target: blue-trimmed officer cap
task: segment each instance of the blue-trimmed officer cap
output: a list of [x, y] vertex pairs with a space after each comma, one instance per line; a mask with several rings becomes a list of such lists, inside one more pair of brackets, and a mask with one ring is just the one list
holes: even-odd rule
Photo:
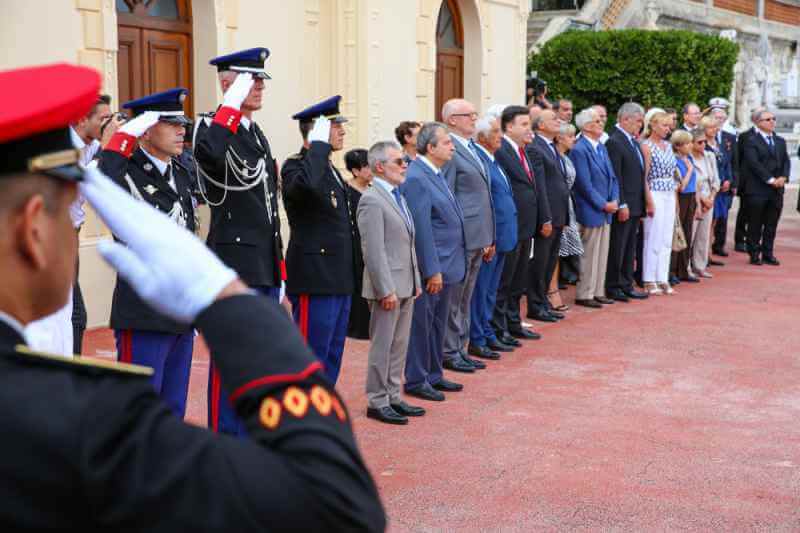
[[335, 123], [341, 123], [348, 122], [348, 119], [341, 114], [339, 108], [341, 97], [339, 94], [309, 107], [293, 115], [292, 119], [302, 122], [309, 122], [320, 116], [325, 116]]
[[266, 59], [270, 56], [270, 51], [266, 48], [251, 48], [212, 59], [209, 63], [217, 68], [218, 72], [228, 71], [241, 72], [250, 72], [254, 77], [264, 79], [272, 79], [264, 70], [264, 66]]
[[153, 94], [126, 103], [121, 107], [131, 110], [134, 117], [148, 111], [160, 112], [159, 120], [165, 122], [181, 125], [187, 125], [191, 121], [185, 116], [184, 109], [184, 102], [189, 90], [183, 88], [177, 88]]

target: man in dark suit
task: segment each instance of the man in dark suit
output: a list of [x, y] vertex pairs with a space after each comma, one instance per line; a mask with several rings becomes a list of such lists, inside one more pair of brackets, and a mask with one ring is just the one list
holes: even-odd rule
[[776, 119], [772, 112], [764, 110], [754, 115], [755, 131], [744, 141], [741, 171], [747, 181], [746, 202], [748, 221], [748, 242], [751, 264], [760, 265], [764, 263], [777, 266], [780, 262], [774, 257], [773, 248], [778, 223], [783, 205], [784, 188], [790, 173], [790, 163], [785, 140], [774, 133]]
[[[167, 215], [177, 224], [192, 232], [196, 229], [191, 191], [191, 179], [187, 171], [174, 160], [182, 151], [185, 126], [189, 121], [183, 114], [183, 100], [188, 91], [179, 88], [151, 95], [127, 103], [122, 107], [131, 111], [135, 117], [116, 132], [100, 155], [99, 168], [138, 200], [146, 202]], [[179, 323], [155, 311], [142, 300], [124, 278], [118, 276], [113, 296], [110, 321], [115, 336], [119, 362], [134, 363], [153, 368], [152, 382], [156, 390], [181, 420], [185, 415], [193, 348], [194, 333], [191, 326]]]
[[514, 249], [517, 243], [517, 212], [510, 181], [496, 161], [494, 155], [501, 145], [502, 137], [499, 118], [491, 116], [480, 119], [476, 125], [478, 153], [491, 179], [492, 193], [496, 224], [496, 254], [488, 261], [484, 261], [481, 266], [471, 304], [470, 347], [485, 347], [492, 351], [501, 352], [513, 351], [513, 346], [504, 343], [499, 340], [490, 323], [495, 306], [498, 288], [503, 269], [506, 254]]
[[530, 159], [538, 159], [542, 161], [542, 180], [546, 193], [543, 199], [547, 203], [551, 216], [552, 231], [548, 237], [539, 236], [534, 239], [533, 248], [533, 257], [530, 261], [527, 292], [527, 317], [533, 319], [546, 322], [553, 322], [564, 318], [564, 314], [553, 309], [547, 297], [549, 287], [559, 256], [559, 248], [563, 227], [569, 223], [569, 211], [570, 191], [566, 182], [566, 171], [562, 157], [555, 146], [555, 139], [560, 130], [561, 122], [553, 110], [543, 110], [532, 124], [535, 134], [532, 142], [526, 146], [526, 152]]
[[499, 340], [505, 344], [520, 345], [516, 339], [539, 339], [540, 335], [522, 326], [520, 314], [520, 299], [526, 288], [528, 279], [528, 265], [531, 248], [531, 241], [535, 235], [547, 237], [552, 231], [543, 183], [543, 164], [539, 155], [535, 153], [533, 161], [525, 151], [525, 146], [532, 141], [531, 120], [528, 109], [522, 106], [508, 106], [501, 115], [501, 128], [504, 134], [501, 145], [495, 154], [497, 162], [510, 181], [517, 210], [518, 243], [516, 247], [507, 254], [498, 290], [492, 325]]
[[605, 145], [615, 173], [618, 179], [620, 206], [612, 222], [606, 278], [606, 296], [617, 301], [627, 302], [631, 299], [645, 299], [649, 295], [634, 288], [634, 262], [636, 253], [637, 231], [640, 225], [640, 221], [645, 214], [649, 192], [645, 177], [645, 164], [644, 157], [636, 137], [643, 127], [644, 109], [639, 103], [629, 102], [621, 106], [617, 115], [617, 123]]
[[[747, 175], [742, 169], [744, 153], [744, 149], [748, 138], [757, 131], [755, 125], [750, 128], [739, 134], [737, 142], [737, 149], [735, 155], [734, 172], [736, 172], [738, 177], [737, 189], [736, 194], [739, 198], [739, 207], [735, 227], [734, 242], [735, 240], [735, 251], [745, 253], [749, 252], [748, 232], [749, 234], [748, 212], [746, 205]], [[756, 114], [765, 111], [765, 107], [758, 107], [751, 112], [751, 122], [755, 124], [755, 118]]]
[[[473, 104], [463, 99], [452, 99], [443, 105], [442, 116], [448, 127], [455, 149], [453, 157], [442, 170], [449, 186], [463, 212], [467, 267], [464, 282], [455, 287], [451, 296], [450, 309], [444, 344], [444, 367], [458, 372], [473, 372], [477, 369], [485, 367], [485, 363], [473, 359], [467, 356], [470, 325], [470, 306], [478, 274], [483, 262], [491, 260], [495, 252], [495, 219], [491, 191], [490, 179], [477, 153], [477, 146], [472, 139], [478, 115]], [[486, 359], [498, 359], [500, 355], [486, 348], [473, 347], [469, 354]]]
[[417, 136], [418, 156], [408, 168], [405, 181], [400, 188], [408, 203], [415, 229], [415, 247], [423, 285], [422, 295], [415, 300], [405, 372], [405, 392], [409, 395], [432, 401], [441, 401], [446, 398], [442, 392], [454, 392], [461, 390], [463, 386], [445, 379], [442, 372], [444, 337], [450, 306], [450, 295], [454, 287], [463, 282], [466, 271], [466, 258], [463, 217], [460, 206], [445, 180], [442, 168], [453, 156], [455, 149], [444, 125], [436, 122], [424, 124]]
[[[281, 282], [285, 278], [277, 194], [278, 169], [268, 142], [260, 128], [253, 120], [253, 113], [261, 108], [265, 82], [270, 77], [263, 68], [270, 51], [264, 48], [253, 48], [213, 59], [209, 63], [217, 68], [223, 96], [222, 106], [199, 121], [195, 135], [194, 156], [198, 164], [198, 188], [212, 211], [207, 245], [250, 286], [274, 300], [278, 300]], [[240, 435], [245, 433], [243, 425], [236, 418], [227, 399], [222, 392], [220, 375], [212, 360], [209, 371], [208, 392], [209, 427], [214, 431]]]
[[292, 118], [298, 121], [303, 143], [301, 151], [287, 159], [282, 170], [282, 192], [291, 232], [287, 255], [287, 293], [292, 304], [294, 319], [311, 348], [324, 365], [327, 376], [335, 385], [340, 371], [356, 274], [355, 263], [355, 224], [346, 184], [331, 160], [332, 153], [343, 148], [345, 132], [343, 124], [348, 120], [338, 112], [341, 97], [336, 95], [295, 114]]
[[[731, 206], [734, 193], [737, 189], [738, 177], [738, 156], [737, 135], [723, 129], [727, 121], [727, 105], [727, 100], [721, 99], [712, 99], [710, 115], [717, 121], [719, 128], [716, 138], [722, 160], [722, 169], [724, 169], [720, 176], [721, 188], [715, 200], [712, 254], [724, 257], [729, 256], [725, 249], [727, 237], [728, 211]], [[721, 263], [710, 258], [708, 264], [721, 266]], [[722, 101], [718, 104], [714, 100]]]

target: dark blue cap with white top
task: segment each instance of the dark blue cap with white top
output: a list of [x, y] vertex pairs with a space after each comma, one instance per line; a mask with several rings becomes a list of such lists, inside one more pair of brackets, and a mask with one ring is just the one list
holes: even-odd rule
[[183, 104], [187, 94], [188, 90], [184, 88], [177, 88], [153, 94], [126, 103], [121, 107], [131, 110], [134, 117], [148, 111], [160, 112], [160, 121], [183, 125], [190, 123], [189, 119], [185, 116]]
[[320, 116], [325, 116], [335, 123], [341, 123], [348, 122], [348, 119], [340, 114], [339, 105], [341, 98], [339, 94], [309, 107], [293, 115], [292, 119], [304, 122], [309, 122]]
[[264, 65], [271, 52], [266, 48], [253, 48], [214, 58], [209, 63], [217, 68], [218, 72], [228, 71], [241, 72], [250, 72], [254, 77], [264, 79], [272, 79], [264, 70]]

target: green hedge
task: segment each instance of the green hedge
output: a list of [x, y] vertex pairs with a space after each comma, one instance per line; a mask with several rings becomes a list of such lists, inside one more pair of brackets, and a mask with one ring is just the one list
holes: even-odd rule
[[628, 101], [637, 101], [646, 107], [655, 106], [680, 109], [686, 102], [696, 102], [703, 108], [711, 97], [729, 96], [734, 77], [734, 67], [738, 53], [738, 44], [718, 37], [680, 30], [658, 31], [634, 30], [594, 31], [568, 31], [547, 42], [538, 53], [529, 58], [529, 70], [534, 71], [548, 83], [548, 97], [552, 102], [557, 96], [572, 99], [576, 112], [595, 103], [606, 104], [609, 112], [609, 127], [614, 124], [615, 114], [620, 105]]

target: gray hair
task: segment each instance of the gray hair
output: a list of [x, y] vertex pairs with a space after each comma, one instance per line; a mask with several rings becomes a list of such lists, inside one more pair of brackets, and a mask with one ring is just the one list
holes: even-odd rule
[[566, 122], [562, 122], [559, 129], [559, 136], [570, 135], [576, 135], [577, 132], [575, 127], [571, 124]]
[[597, 113], [592, 107], [581, 110], [575, 118], [575, 123], [578, 128], [583, 131], [586, 125], [596, 119]]
[[770, 112], [766, 107], [757, 107], [752, 111], [751, 116], [751, 122], [755, 123], [759, 122], [764, 114]]
[[690, 133], [693, 141], [695, 141], [706, 138], [706, 128], [700, 127], [696, 127], [689, 131], [691, 132]]
[[495, 116], [487, 114], [480, 118], [476, 123], [476, 138], [482, 137], [486, 138], [493, 126], [493, 122], [499, 119]]
[[427, 148], [429, 144], [435, 147], [437, 144], [437, 133], [440, 129], [446, 132], [447, 130], [446, 126], [440, 122], [426, 122], [420, 130], [417, 136], [417, 152], [422, 155], [427, 155]]
[[392, 140], [382, 141], [377, 142], [369, 149], [367, 158], [370, 168], [373, 172], [377, 172], [377, 167], [378, 163], [385, 163], [389, 160], [388, 153], [389, 149], [395, 149], [402, 152], [400, 145], [396, 142]]
[[617, 116], [618, 121], [619, 121], [630, 116], [640, 115], [644, 115], [645, 112], [643, 107], [639, 104], [635, 102], [626, 102], [619, 108]]
[[486, 114], [487, 115], [499, 119], [501, 118], [503, 112], [508, 105], [506, 104], [495, 104], [490, 106]]

